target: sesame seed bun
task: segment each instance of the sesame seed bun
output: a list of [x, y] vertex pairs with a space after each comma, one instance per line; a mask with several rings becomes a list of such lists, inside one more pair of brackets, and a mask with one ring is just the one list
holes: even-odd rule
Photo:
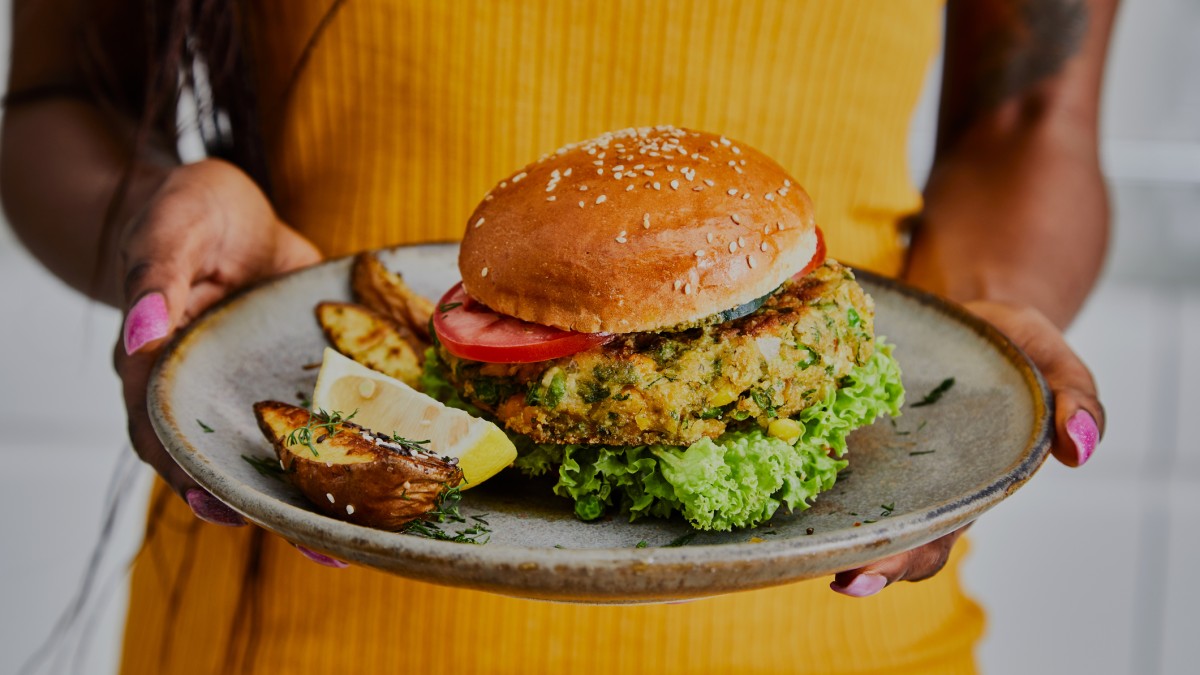
[[666, 126], [622, 130], [561, 148], [512, 175], [490, 191], [468, 220], [458, 262], [466, 293], [495, 311], [532, 322], [580, 332], [632, 332], [653, 331], [704, 318], [768, 294], [808, 263], [818, 247], [811, 199], [779, 165], [754, 149], [713, 134]]

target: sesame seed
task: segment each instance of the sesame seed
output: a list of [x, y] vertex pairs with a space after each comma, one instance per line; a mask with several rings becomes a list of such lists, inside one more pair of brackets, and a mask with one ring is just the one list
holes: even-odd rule
[[687, 294], [691, 294], [692, 290], [692, 285], [690, 282], [685, 284], [684, 289], [684, 293]]
[[654, 171], [650, 170], [644, 170], [643, 173], [645, 176], [650, 177], [654, 176]]
[[597, 160], [593, 162], [594, 165], [599, 166], [603, 166], [603, 161], [601, 160]]
[[736, 169], [737, 164], [735, 160], [731, 160], [726, 164], [731, 167], [735, 167]]
[[781, 231], [784, 229], [784, 225], [781, 221], [776, 223], [776, 228]]
[[745, 192], [747, 193], [743, 193], [742, 198], [743, 199], [749, 199], [750, 195], [749, 192]]
[[694, 255], [698, 258], [700, 258], [704, 256], [704, 251], [702, 250], [696, 250]]
[[721, 138], [720, 136], [720, 142], [722, 145], [729, 146], [731, 145], [731, 142], [726, 138], [722, 136]]
[[729, 252], [731, 253], [735, 253], [737, 249], [737, 242], [730, 242], [729, 247]]
[[774, 201], [774, 193], [766, 193], [764, 196], [767, 201]]
[[735, 154], [739, 154], [741, 153], [740, 149], [736, 146], [732, 146], [731, 151]]
[[624, 170], [624, 165], [622, 164], [623, 165], [618, 165], [614, 167], [613, 168], [614, 172], [619, 172]]
[[499, 186], [501, 188], [506, 188], [507, 186], [507, 181], [502, 181]]
[[698, 192], [703, 190], [703, 186], [695, 186], [691, 189]]
[[595, 203], [598, 204], [604, 203], [607, 199], [606, 195], [601, 195], [596, 198]]
[[756, 261], [754, 257], [752, 256], [747, 256], [747, 260], [748, 266], [752, 269], [756, 267]]
[[564, 177], [569, 177], [572, 173], [573, 169], [572, 168], [568, 168], [563, 174]]
[[738, 174], [742, 174], [744, 173], [742, 169], [739, 167], [735, 166], [734, 168], [735, 170]]
[[661, 185], [658, 181], [654, 181], [652, 185], [655, 190], [659, 190], [661, 186]]
[[352, 515], [355, 511], [355, 507], [352, 505], [347, 505], [346, 507], [346, 511], [348, 515]]
[[650, 216], [648, 212], [644, 213], [642, 222], [645, 229], [649, 229], [650, 225]]
[[326, 496], [329, 502], [331, 503], [335, 503], [335, 499], [333, 495], [331, 493], [327, 493]]
[[675, 169], [674, 165], [666, 165], [668, 166], [666, 168], [668, 172], [673, 172], [676, 170]]
[[615, 242], [623, 244], [628, 242], [627, 238], [624, 236], [619, 236], [615, 238]]
[[710, 143], [713, 148], [719, 148], [719, 144], [715, 141], [711, 141], [710, 139]]
[[587, 185], [580, 185], [579, 188], [580, 191], [587, 191], [588, 187]]
[[674, 281], [673, 286], [673, 290], [678, 291], [680, 290], [683, 284], [683, 282], [682, 281], [678, 279]]
[[770, 224], [768, 224], [764, 226], [763, 230], [764, 234], [769, 234], [771, 228]]
[[488, 275], [489, 269], [488, 267], [484, 267], [481, 271], [481, 277], [485, 277]]
[[731, 214], [730, 218], [734, 223], [738, 224], [742, 223], [739, 215], [735, 213], [736, 214]]
[[643, 164], [638, 164], [633, 167], [635, 171], [644, 169], [645, 165]]
[[670, 183], [671, 188], [677, 190], [679, 186], [679, 181], [677, 180], [671, 180]]
[[714, 181], [710, 179], [704, 179], [704, 182], [707, 186], [712, 187], [715, 185]]
[[481, 217], [475, 222], [474, 226], [475, 228], [479, 228], [485, 221], [485, 217]]
[[623, 177], [623, 173], [620, 171], [615, 171], [613, 176], [617, 179], [621, 179]]
[[528, 175], [524, 172], [523, 172], [516, 175], [511, 179], [514, 184], [518, 182]]
[[791, 184], [789, 179], [784, 179], [784, 186], [786, 187], [790, 187]]
[[714, 239], [714, 236], [712, 232], [708, 232], [706, 236], [708, 243], [713, 243]]
[[495, 197], [491, 194], [489, 194], [484, 197], [484, 201], [492, 201]]
[[579, 200], [578, 205], [580, 208], [584, 208], [585, 204], [585, 202], [584, 201], [580, 201]]
[[548, 197], [547, 196], [546, 200], [551, 202], [556, 201], [556, 196], [552, 195]]
[[769, 250], [767, 244], [764, 240], [764, 242], [762, 242], [760, 246], [760, 250], [763, 252], [767, 252]]
[[745, 245], [744, 238], [742, 237], [738, 237], [737, 242], [740, 247], [744, 247]]
[[737, 195], [738, 191], [736, 188], [730, 188], [727, 192], [728, 195], [733, 196]]
[[599, 168], [601, 169], [597, 169], [597, 174], [599, 175], [603, 175], [604, 171], [603, 168]]
[[634, 189], [634, 185], [632, 184], [630, 184], [626, 187], [626, 191], [631, 191]]

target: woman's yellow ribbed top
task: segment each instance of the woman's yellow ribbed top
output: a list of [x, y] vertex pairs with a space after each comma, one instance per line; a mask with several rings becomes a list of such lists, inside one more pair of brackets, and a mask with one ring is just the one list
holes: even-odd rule
[[[775, 157], [809, 191], [833, 257], [880, 271], [898, 273], [905, 254], [897, 223], [921, 204], [907, 171], [906, 142], [911, 113], [939, 39], [940, 0], [834, 1], [477, 0], [254, 0], [246, 16], [275, 201], [282, 217], [332, 255], [396, 243], [456, 239], [477, 201], [502, 177], [553, 148], [621, 127], [670, 124], [722, 133]], [[282, 540], [253, 528], [230, 529], [202, 523], [160, 484], [155, 491], [145, 545], [135, 566], [123, 667], [125, 673], [605, 673], [971, 673], [971, 649], [982, 628], [982, 615], [957, 587], [957, 558], [933, 581], [898, 586], [863, 601], [835, 595], [822, 580], [677, 605], [596, 607], [526, 601], [424, 584], [360, 568], [332, 570], [307, 562]]]

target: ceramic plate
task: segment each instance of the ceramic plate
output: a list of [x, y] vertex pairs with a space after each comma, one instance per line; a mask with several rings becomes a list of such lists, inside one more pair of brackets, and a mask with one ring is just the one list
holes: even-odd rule
[[[630, 523], [618, 516], [587, 524], [574, 518], [570, 501], [551, 495], [549, 483], [527, 480], [511, 471], [463, 494], [463, 514], [484, 515], [493, 533], [485, 546], [438, 541], [357, 526], [320, 515], [285, 481], [258, 473], [242, 456], [274, 457], [256, 424], [250, 406], [262, 399], [292, 400], [311, 392], [325, 341], [312, 312], [318, 300], [349, 300], [349, 259], [340, 259], [260, 285], [221, 304], [201, 317], [164, 352], [150, 385], [150, 410], [157, 433], [175, 460], [204, 487], [252, 521], [288, 539], [345, 560], [421, 580], [517, 596], [594, 603], [653, 602], [714, 595], [832, 574], [922, 544], [969, 522], [1013, 492], [1037, 470], [1047, 454], [1052, 426], [1045, 383], [1026, 357], [995, 330], [952, 305], [889, 280], [863, 273], [858, 276], [877, 304], [877, 332], [895, 344], [910, 402], [894, 425], [885, 419], [849, 437], [849, 470], [807, 511], [778, 516], [756, 530], [693, 534], [684, 521], [651, 519]], [[428, 297], [437, 298], [458, 279], [455, 244], [398, 248], [382, 253], [383, 261]], [[934, 406], [910, 407], [948, 377], [956, 383]]]

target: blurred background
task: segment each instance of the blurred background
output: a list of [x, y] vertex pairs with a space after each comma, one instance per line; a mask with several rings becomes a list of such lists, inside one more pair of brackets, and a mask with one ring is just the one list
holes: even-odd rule
[[[1200, 600], [1200, 455], [1186, 419], [1200, 407], [1200, 353], [1185, 346], [1200, 344], [1200, 32], [1200, 3], [1195, 0], [1127, 0], [1122, 8], [1109, 61], [1103, 118], [1103, 159], [1115, 207], [1114, 237], [1107, 269], [1095, 294], [1069, 333], [1070, 341], [1095, 371], [1111, 419], [1106, 438], [1085, 470], [1071, 471], [1049, 461], [1036, 478], [974, 527], [972, 552], [965, 569], [965, 584], [989, 611], [989, 628], [979, 656], [986, 673], [1193, 673], [1200, 658], [1195, 612]], [[126, 449], [118, 382], [108, 365], [120, 318], [114, 310], [86, 303], [44, 271], [24, 252], [5, 223], [0, 234], [0, 526], [0, 673], [15, 673], [47, 637], [83, 582], [92, 584], [91, 598], [67, 644], [78, 644], [79, 672], [115, 673], [123, 614], [125, 565], [138, 546], [149, 476]], [[932, 157], [939, 64], [931, 69], [926, 95], [912, 125], [910, 152], [913, 175], [921, 182]], [[0, 73], [8, 70], [9, 0], [0, 0]], [[84, 578], [97, 540], [108, 541], [94, 577]], [[122, 500], [113, 513], [108, 490], [115, 479]]]

